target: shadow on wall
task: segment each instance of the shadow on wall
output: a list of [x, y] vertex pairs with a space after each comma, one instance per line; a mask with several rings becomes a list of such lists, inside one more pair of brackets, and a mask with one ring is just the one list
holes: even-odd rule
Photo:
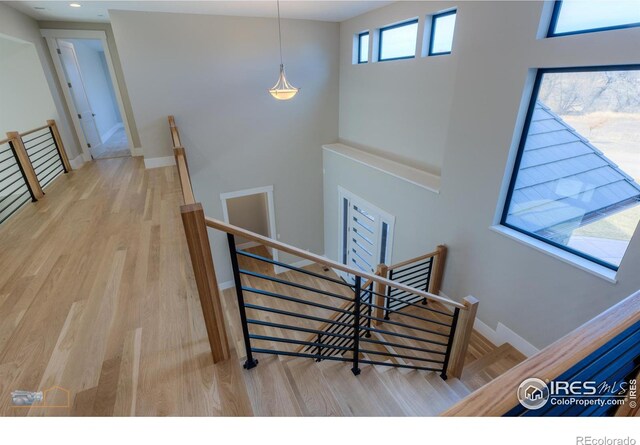
[[0, 53], [2, 57], [2, 64], [0, 64], [0, 96], [1, 100], [0, 109], [0, 139], [3, 139], [6, 132], [13, 131], [23, 132], [40, 126], [49, 119], [58, 119], [58, 114], [35, 47], [32, 43], [27, 42], [0, 34]]

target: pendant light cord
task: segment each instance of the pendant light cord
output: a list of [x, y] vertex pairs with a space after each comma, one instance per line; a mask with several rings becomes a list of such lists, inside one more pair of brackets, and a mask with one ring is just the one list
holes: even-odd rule
[[282, 47], [281, 28], [281, 22], [280, 13], [279, 0], [277, 0], [277, 7], [278, 21], [279, 41], [280, 58], [281, 64], [281, 68], [283, 65]]

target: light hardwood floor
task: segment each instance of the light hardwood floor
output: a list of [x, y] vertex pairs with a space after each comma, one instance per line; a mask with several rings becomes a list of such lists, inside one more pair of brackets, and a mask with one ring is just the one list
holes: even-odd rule
[[[469, 353], [467, 378], [445, 382], [433, 373], [364, 366], [359, 377], [352, 376], [348, 364], [306, 359], [260, 356], [260, 365], [251, 371], [241, 369], [243, 349], [233, 288], [223, 293], [223, 304], [230, 334], [232, 359], [213, 366], [179, 212], [181, 198], [177, 173], [174, 167], [145, 170], [141, 158], [120, 158], [96, 161], [57, 179], [45, 191], [47, 196], [38, 203], [30, 204], [0, 227], [0, 416], [106, 415], [141, 416], [175, 415], [206, 416], [295, 415], [435, 415], [453, 404], [478, 385], [486, 382], [523, 359], [510, 346], [501, 350], [475, 334]], [[69, 391], [69, 406], [24, 408], [12, 405], [12, 390], [42, 391], [59, 385], [58, 394]]]

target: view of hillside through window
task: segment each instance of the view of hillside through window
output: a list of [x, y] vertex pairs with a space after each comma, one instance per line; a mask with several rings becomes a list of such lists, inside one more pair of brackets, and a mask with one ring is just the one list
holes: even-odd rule
[[618, 267], [640, 220], [640, 70], [612, 70], [581, 72], [549, 72], [543, 76], [530, 125], [506, 221], [510, 225], [613, 266]]

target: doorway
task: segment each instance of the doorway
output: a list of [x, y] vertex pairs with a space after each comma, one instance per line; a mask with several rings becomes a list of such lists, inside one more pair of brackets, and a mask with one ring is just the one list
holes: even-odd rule
[[[273, 186], [262, 187], [221, 194], [220, 196], [222, 203], [224, 221], [228, 223], [259, 234], [272, 239], [277, 239], [274, 208]], [[236, 248], [240, 250], [255, 249], [259, 250], [258, 254], [270, 256], [274, 261], [278, 261], [278, 250], [270, 248], [264, 250], [259, 243], [236, 236], [235, 238]], [[281, 267], [274, 267], [275, 272], [279, 273], [283, 271]]]
[[104, 33], [93, 31], [42, 30], [51, 51], [59, 81], [72, 118], [77, 135], [83, 149], [83, 156], [85, 160], [132, 156], [132, 140], [125, 116], [119, 89], [114, 74], [111, 58]]
[[[365, 273], [375, 273], [378, 264], [390, 264], [392, 251], [395, 217], [339, 186], [340, 229], [339, 248], [342, 263]], [[354, 275], [344, 272], [340, 272], [341, 277], [352, 284], [355, 280]]]

